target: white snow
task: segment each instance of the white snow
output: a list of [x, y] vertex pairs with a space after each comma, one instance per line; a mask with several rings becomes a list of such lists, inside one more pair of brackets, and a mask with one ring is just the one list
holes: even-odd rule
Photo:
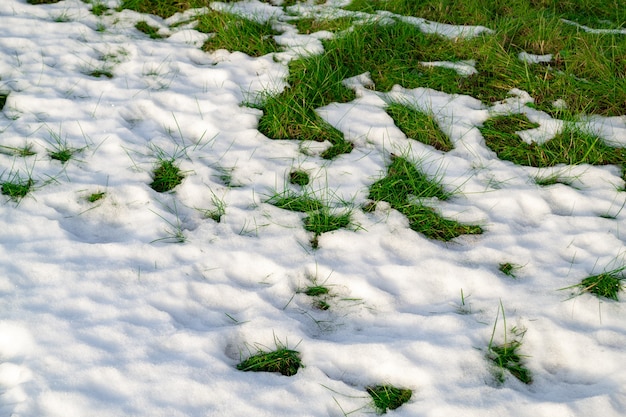
[[[487, 107], [469, 96], [453, 96], [425, 88], [409, 90], [398, 86], [385, 95], [365, 88], [371, 81], [367, 73], [347, 81], [358, 93], [354, 102], [328, 105], [318, 112], [356, 145], [354, 151], [329, 161], [317, 156], [327, 144], [268, 139], [256, 130], [261, 111], [241, 105], [264, 92], [278, 93], [285, 87], [286, 63], [301, 51], [320, 53], [320, 36], [281, 35], [284, 52], [255, 59], [239, 52], [198, 50], [205, 36], [188, 27], [173, 28], [168, 39], [152, 40], [132, 27], [140, 19], [167, 29], [168, 23], [127, 10], [96, 18], [81, 0], [65, 0], [55, 4], [32, 6], [21, 0], [0, 1], [0, 90], [10, 92], [0, 119], [0, 146], [19, 148], [31, 144], [38, 155], [24, 158], [0, 152], [1, 179], [32, 175], [36, 189], [19, 203], [0, 195], [0, 415], [21, 417], [148, 416], [341, 416], [373, 413], [365, 387], [383, 382], [414, 390], [412, 399], [389, 415], [408, 416], [623, 416], [626, 409], [626, 311], [624, 304], [560, 289], [577, 284], [587, 276], [624, 265], [625, 195], [618, 166], [582, 166], [539, 169], [519, 166], [500, 160], [486, 147], [477, 127], [493, 114], [522, 110], [539, 125], [536, 141], [549, 140], [561, 122], [523, 105], [533, 99], [520, 90], [508, 101]], [[406, 218], [383, 203], [372, 214], [361, 211], [370, 185], [385, 174], [391, 153], [407, 156], [457, 194], [447, 202], [431, 202], [444, 216], [483, 226], [485, 234], [460, 237], [448, 243], [430, 240], [409, 229]], [[339, 209], [346, 203], [353, 209], [352, 227], [320, 235], [319, 248], [313, 251], [300, 214], [279, 209], [265, 202], [272, 194], [292, 188], [287, 177], [294, 167], [311, 173], [310, 192]], [[525, 329], [521, 352], [534, 380], [526, 386], [511, 376], [500, 386], [485, 355], [502, 304], [508, 329]], [[456, 148], [446, 154], [405, 137], [383, 110], [393, 100], [431, 112]], [[278, 342], [300, 351], [305, 366], [294, 376], [238, 371], [235, 366], [258, 346], [273, 349]], [[150, 189], [151, 171], [159, 153], [177, 157], [186, 176], [173, 194], [160, 194]], [[584, 122], [610, 144], [626, 144], [626, 117], [593, 117]], [[236, 10], [263, 20], [284, 15], [282, 9], [253, 0], [236, 4]], [[331, 288], [328, 311], [317, 310], [301, 290], [316, 283]], [[46, 156], [56, 139], [81, 151], [65, 165]], [[556, 173], [575, 179], [573, 188], [561, 184], [540, 188], [532, 179]], [[445, 26], [420, 21], [420, 26], [445, 30], [446, 37], [473, 34], [489, 29]], [[204, 217], [203, 211], [215, 209], [216, 199], [226, 206], [220, 223]], [[516, 280], [498, 272], [499, 263], [520, 264]], [[112, 79], [90, 77], [86, 72], [105, 68], [113, 72]], [[493, 341], [505, 340], [501, 311]], [[106, 191], [104, 199], [90, 204], [85, 197]], [[183, 233], [184, 243], [174, 243], [176, 233]], [[230, 175], [231, 187], [220, 178]]]

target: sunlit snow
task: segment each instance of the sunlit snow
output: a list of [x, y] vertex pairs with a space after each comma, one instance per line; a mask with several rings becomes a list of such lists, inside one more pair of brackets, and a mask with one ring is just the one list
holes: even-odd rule
[[[164, 20], [126, 10], [96, 17], [81, 0], [66, 0], [50, 5], [29, 5], [23, 0], [1, 0], [0, 5], [0, 90], [9, 94], [0, 118], [0, 179], [33, 177], [35, 190], [18, 202], [0, 195], [0, 415], [29, 417], [354, 416], [374, 413], [365, 387], [383, 383], [414, 390], [411, 401], [388, 414], [402, 416], [514, 416], [518, 417], [623, 416], [626, 409], [626, 313], [625, 304], [566, 289], [590, 275], [625, 265], [626, 197], [619, 167], [578, 165], [542, 169], [518, 166], [500, 159], [486, 146], [478, 129], [491, 115], [522, 112], [541, 126], [522, 135], [527, 142], [547, 142], [563, 123], [525, 105], [533, 98], [518, 89], [506, 101], [488, 106], [469, 96], [453, 96], [427, 88], [407, 89], [397, 86], [387, 93], [372, 91], [367, 73], [346, 81], [358, 98], [317, 109], [322, 117], [343, 132], [355, 149], [330, 161], [319, 156], [330, 144], [268, 139], [256, 129], [262, 111], [244, 106], [260, 94], [277, 93], [286, 87], [287, 63], [299, 53], [321, 53], [324, 34], [298, 35], [293, 27], [278, 37], [284, 51], [259, 58], [222, 50], [207, 54], [198, 48], [207, 37], [186, 26], [167, 28], [173, 22], [186, 20], [198, 10]], [[384, 176], [392, 154], [403, 155], [455, 194], [450, 200], [428, 202], [446, 217], [483, 226], [484, 234], [462, 236], [447, 243], [427, 239], [410, 229], [406, 217], [381, 202], [373, 213], [363, 211], [371, 184]], [[320, 235], [318, 250], [311, 247], [312, 234], [302, 227], [303, 213], [285, 211], [266, 202], [274, 193], [299, 189], [288, 181], [292, 169], [303, 169], [313, 178], [308, 191], [335, 209], [352, 209], [351, 227]], [[395, 101], [432, 113], [455, 148], [446, 154], [406, 137], [383, 109]], [[500, 344], [512, 329], [524, 332], [521, 354], [534, 379], [528, 386], [510, 376], [499, 385], [486, 355], [491, 337]], [[300, 351], [304, 366], [295, 376], [238, 371], [236, 365], [260, 347], [271, 350], [279, 343]], [[160, 194], [150, 189], [152, 167], [160, 156], [175, 157], [186, 177], [173, 193]], [[626, 117], [593, 117], [582, 123], [612, 145], [626, 145]], [[282, 8], [253, 0], [234, 4], [238, 12], [261, 19], [288, 19]], [[319, 310], [302, 290], [311, 284], [329, 287], [328, 310]], [[444, 36], [472, 35], [489, 29], [439, 25], [417, 19], [421, 27], [445, 30]], [[172, 36], [154, 41], [133, 27], [142, 19]], [[78, 151], [65, 165], [47, 155], [59, 142]], [[573, 179], [572, 185], [537, 186], [534, 179], [555, 174]], [[226, 210], [219, 223], [205, 216], [221, 202]], [[515, 279], [498, 271], [503, 262], [518, 265]], [[21, 158], [9, 150], [31, 146], [36, 155]], [[89, 76], [92, 70], [109, 70], [113, 78]], [[88, 202], [93, 193], [105, 193], [101, 200]]]

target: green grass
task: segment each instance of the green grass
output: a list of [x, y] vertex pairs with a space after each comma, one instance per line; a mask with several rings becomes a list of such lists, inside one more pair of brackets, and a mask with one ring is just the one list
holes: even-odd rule
[[508, 262], [504, 262], [506, 263], [501, 263], [498, 268], [500, 272], [504, 273], [503, 274], [512, 278], [516, 278], [516, 272], [524, 266]]
[[0, 91], [0, 110], [1, 112], [6, 104], [7, 99], [9, 95], [9, 93], [5, 91]]
[[498, 116], [485, 122], [480, 130], [485, 140], [486, 145], [496, 153], [500, 159], [507, 160], [520, 165], [539, 167], [552, 167], [559, 164], [571, 165], [584, 164], [601, 165], [614, 164], [622, 167], [626, 162], [626, 152], [621, 148], [610, 147], [597, 135], [567, 123], [557, 135], [543, 144], [528, 144], [513, 132], [537, 126], [529, 122], [524, 115], [511, 115], [509, 116]]
[[479, 226], [462, 224], [456, 221], [441, 217], [434, 209], [421, 203], [420, 199], [427, 199], [436, 198], [440, 200], [446, 200], [452, 196], [450, 192], [446, 191], [437, 179], [430, 178], [418, 170], [414, 164], [402, 157], [393, 157], [386, 176], [373, 184], [370, 188], [368, 198], [374, 201], [386, 201], [395, 209], [407, 217], [411, 229], [432, 239], [447, 241], [464, 234], [481, 234], [483, 229]]
[[439, 129], [438, 125], [433, 116], [416, 110], [406, 105], [398, 103], [392, 103], [386, 109], [386, 111], [394, 121], [396, 125], [406, 136], [445, 152], [452, 150], [453, 146], [449, 138]]
[[326, 287], [322, 285], [313, 285], [315, 286], [310, 286], [305, 289], [304, 292], [307, 296], [309, 296], [313, 297], [318, 296], [325, 295], [329, 293], [329, 289]]
[[144, 21], [140, 21], [135, 24], [135, 28], [139, 31], [147, 35], [152, 39], [161, 39], [165, 37], [164, 35], [159, 34], [159, 28], [150, 25], [146, 22]]
[[4, 195], [8, 196], [11, 200], [15, 201], [19, 201], [26, 196], [31, 192], [35, 183], [33, 179], [29, 176], [27, 179], [21, 178], [18, 173], [14, 173], [6, 180], [1, 182], [0, 188], [0, 192]]
[[[519, 351], [522, 345], [521, 339], [526, 331], [514, 328], [510, 331], [517, 337], [511, 341], [507, 336], [508, 332], [506, 321], [506, 317], [503, 305], [500, 303], [498, 314], [495, 320], [490, 340], [488, 346], [487, 357], [496, 367], [496, 380], [500, 383], [504, 383], [506, 379], [506, 372], [508, 372], [523, 383], [528, 384], [532, 384], [532, 375], [530, 370], [523, 364], [523, 356]], [[504, 339], [503, 343], [499, 344], [494, 343], [494, 338], [500, 311], [502, 312], [503, 321]]]
[[289, 181], [290, 183], [295, 185], [304, 186], [309, 184], [310, 180], [309, 174], [305, 171], [301, 170], [295, 170], [290, 172], [289, 177]]
[[209, 52], [219, 49], [225, 49], [231, 51], [239, 51], [256, 57], [279, 51], [278, 46], [274, 40], [273, 36], [279, 34], [272, 27], [271, 23], [260, 23], [231, 14], [215, 11], [211, 11], [206, 14], [201, 15], [198, 19], [196, 29], [203, 33], [210, 33], [214, 34], [204, 43], [202, 49]]
[[379, 414], [385, 414], [389, 410], [394, 410], [410, 400], [412, 395], [412, 390], [399, 388], [391, 385], [378, 385], [366, 387], [366, 391], [372, 398], [375, 408]]
[[242, 371], [265, 372], [277, 372], [286, 376], [294, 376], [302, 365], [302, 363], [299, 352], [282, 346], [279, 346], [275, 351], [265, 351], [260, 349], [254, 354], [237, 365], [237, 369]]
[[311, 212], [321, 210], [325, 205], [319, 200], [308, 195], [299, 195], [286, 190], [286, 192], [272, 196], [267, 202], [279, 208], [299, 212]]
[[577, 289], [580, 294], [588, 292], [600, 298], [604, 298], [616, 301], [619, 301], [619, 293], [624, 287], [623, 280], [625, 279], [623, 272], [626, 268], [626, 267], [621, 267], [595, 275], [589, 276], [583, 279], [580, 283], [563, 289]]
[[354, 17], [346, 16], [331, 19], [327, 19], [301, 18], [294, 21], [294, 23], [299, 33], [305, 34], [309, 34], [321, 31], [325, 31], [336, 32], [348, 29], [354, 24], [355, 20]]
[[184, 176], [181, 172], [180, 168], [176, 165], [174, 160], [170, 159], [171, 160], [159, 160], [152, 173], [153, 180], [150, 186], [153, 190], [162, 193], [170, 191], [180, 184], [184, 178]]
[[[609, 116], [621, 116], [626, 98], [624, 57], [626, 45], [622, 34], [599, 34], [589, 33], [562, 21], [563, 17], [578, 21], [610, 21], [612, 27], [624, 27], [626, 23], [626, 8], [613, 7], [599, 0], [580, 2], [533, 1], [517, 0], [509, 3], [481, 1], [458, 2], [438, 0], [416, 2], [407, 0], [354, 0], [347, 9], [365, 11], [386, 10], [405, 15], [414, 15], [444, 23], [485, 25], [495, 32], [469, 39], [442, 40], [419, 50], [424, 52], [423, 56], [417, 55], [419, 61], [436, 61], [447, 55], [443, 60], [476, 59], [478, 74], [468, 77], [460, 76], [449, 70], [434, 68], [424, 71], [414, 62], [411, 66], [407, 47], [401, 33], [394, 34], [395, 44], [383, 36], [373, 49], [392, 44], [397, 45], [398, 54], [392, 62], [406, 74], [405, 87], [414, 87], [421, 83], [444, 92], [469, 94], [487, 103], [504, 99], [512, 88], [520, 88], [530, 93], [535, 99], [538, 107], [549, 112], [560, 112], [551, 105], [558, 99], [564, 100], [570, 114], [593, 113]], [[550, 65], [527, 64], [517, 59], [520, 52], [554, 55]]]
[[104, 198], [106, 194], [106, 192], [94, 192], [96, 193], [92, 193], [87, 197], [87, 201], [91, 203], [97, 202], [98, 201]]
[[14, 147], [10, 146], [0, 145], [0, 153], [10, 155], [14, 155], [20, 157], [26, 157], [36, 155], [36, 153], [33, 149], [33, 145], [30, 143], [20, 147]]
[[62, 0], [27, 0], [28, 3], [31, 4], [35, 5], [44, 4], [50, 4], [57, 3]]
[[178, 0], [174, 1], [170, 0], [123, 0], [117, 10], [128, 9], [133, 10], [138, 12], [156, 15], [165, 18], [169, 17], [176, 13], [183, 12], [191, 8], [208, 7], [212, 0]]

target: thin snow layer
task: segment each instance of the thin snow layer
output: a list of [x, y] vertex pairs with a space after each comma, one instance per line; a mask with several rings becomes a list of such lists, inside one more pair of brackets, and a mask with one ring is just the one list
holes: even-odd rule
[[[527, 98], [522, 93], [489, 109], [470, 96], [452, 96], [424, 88], [377, 93], [366, 88], [367, 74], [350, 81], [359, 98], [318, 110], [355, 145], [354, 151], [327, 162], [317, 155], [328, 145], [267, 139], [256, 128], [262, 112], [241, 105], [261, 92], [282, 90], [287, 72], [285, 63], [223, 51], [205, 54], [187, 27], [166, 40], [153, 41], [132, 28], [144, 16], [126, 11], [98, 18], [79, 0], [33, 7], [20, 0], [0, 1], [0, 89], [10, 93], [0, 119], [1, 179], [33, 177], [34, 192], [17, 203], [3, 196], [0, 208], [0, 414], [37, 417], [112, 416], [323, 416], [362, 415], [372, 412], [365, 386], [387, 383], [414, 390], [412, 400], [390, 414], [406, 416], [621, 416], [626, 408], [626, 311], [623, 304], [563, 290], [589, 275], [624, 265], [625, 197], [618, 167], [564, 166], [548, 169], [521, 167], [498, 159], [486, 146], [477, 128], [493, 113], [523, 110], [548, 133], [559, 123], [523, 105]], [[446, 202], [428, 202], [445, 216], [484, 227], [484, 233], [441, 244], [409, 230], [407, 219], [381, 202], [373, 213], [362, 212], [369, 186], [384, 175], [392, 153], [410, 158], [431, 176], [438, 177], [455, 196]], [[308, 192], [337, 208], [352, 207], [352, 227], [321, 235], [315, 251], [302, 224], [303, 214], [279, 209], [265, 202], [274, 193], [297, 189], [287, 181], [292, 169], [303, 169], [313, 177]], [[383, 110], [393, 100], [432, 113], [456, 148], [447, 155], [406, 137]], [[535, 382], [526, 386], [510, 376], [499, 386], [485, 357], [491, 337], [496, 344], [514, 336], [504, 330], [503, 307], [507, 329], [525, 330], [521, 352]], [[300, 351], [304, 365], [295, 376], [237, 371], [236, 364], [259, 348], [272, 350], [278, 343]], [[148, 187], [157, 158], [175, 157], [186, 177], [173, 193], [159, 194]], [[594, 118], [587, 123], [612, 144], [626, 144], [624, 118]], [[302, 290], [311, 284], [329, 287], [328, 311], [317, 310]], [[572, 179], [574, 187], [562, 185], [540, 188], [533, 179], [554, 174]], [[63, 145], [80, 151], [65, 165], [48, 157], [47, 152]], [[499, 272], [498, 265], [507, 261], [520, 266], [515, 280]], [[204, 215], [223, 203], [226, 210], [219, 224]], [[16, 157], [9, 150], [31, 145], [36, 156]], [[95, 78], [86, 73], [105, 68], [114, 76]], [[90, 204], [88, 195], [105, 192], [104, 199]]]

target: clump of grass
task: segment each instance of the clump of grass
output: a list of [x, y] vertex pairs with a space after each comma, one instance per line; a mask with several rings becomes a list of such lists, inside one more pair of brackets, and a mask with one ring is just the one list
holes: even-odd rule
[[30, 193], [35, 183], [33, 179], [30, 176], [26, 179], [21, 178], [18, 173], [14, 173], [8, 180], [2, 182], [0, 188], [0, 192], [4, 195], [8, 196], [11, 200], [18, 201], [20, 200]]
[[321, 201], [305, 194], [304, 195], [300, 195], [290, 192], [286, 192], [281, 194], [277, 194], [271, 197], [267, 202], [279, 208], [299, 212], [313, 212], [322, 209], [324, 205]]
[[314, 297], [328, 294], [330, 290], [326, 287], [322, 285], [314, 285], [308, 287], [304, 290], [304, 294], [308, 296]]
[[139, 31], [147, 35], [152, 39], [161, 39], [166, 37], [160, 34], [159, 33], [159, 29], [156, 27], [150, 25], [145, 21], [140, 21], [135, 24], [135, 28]]
[[4, 91], [0, 91], [0, 110], [1, 112], [6, 104], [7, 99], [9, 95], [9, 92]]
[[278, 51], [278, 46], [274, 40], [273, 36], [279, 34], [272, 27], [270, 22], [261, 23], [232, 14], [212, 10], [198, 18], [197, 30], [204, 33], [211, 33], [213, 34], [204, 44], [202, 48], [205, 51], [214, 51], [220, 49], [225, 49], [231, 51], [239, 51], [249, 55], [257, 57]]
[[290, 172], [289, 177], [289, 181], [290, 183], [295, 185], [304, 186], [309, 184], [310, 180], [309, 174], [305, 171], [301, 170], [295, 170]]
[[96, 78], [104, 77], [109, 78], [113, 78], [113, 73], [111, 69], [107, 68], [96, 68], [98, 69], [94, 69], [87, 72], [87, 75], [89, 75]]
[[351, 27], [354, 22], [354, 18], [350, 16], [345, 16], [332, 19], [327, 19], [301, 18], [294, 21], [296, 27], [299, 33], [305, 34], [309, 34], [320, 31], [326, 31], [335, 32], [345, 30]]
[[97, 202], [98, 201], [104, 198], [106, 194], [106, 192], [96, 192], [91, 194], [87, 197], [87, 201], [91, 203]]
[[598, 297], [606, 298], [615, 301], [619, 301], [618, 294], [624, 287], [623, 282], [624, 278], [623, 273], [626, 267], [622, 267], [584, 278], [580, 283], [563, 289], [570, 289], [574, 288], [578, 289], [580, 294], [587, 292], [591, 293]]
[[173, 159], [167, 160], [159, 160], [152, 174], [153, 180], [150, 186], [153, 190], [161, 193], [171, 191], [184, 180], [184, 176], [181, 172], [180, 168], [176, 165]]
[[574, 179], [570, 177], [564, 176], [558, 173], [555, 173], [550, 175], [544, 176], [536, 176], [534, 179], [535, 184], [544, 187], [559, 184], [567, 185], [568, 186], [572, 186]]
[[44, 4], [52, 4], [58, 2], [62, 0], [27, 0], [28, 3], [31, 4], [35, 5]]
[[242, 371], [265, 372], [277, 372], [286, 376], [294, 376], [302, 365], [302, 363], [299, 352], [279, 345], [275, 351], [265, 351], [260, 349], [254, 354], [247, 359], [241, 362], [237, 365], [237, 369]]
[[179, 1], [157, 0], [123, 0], [117, 10], [128, 9], [143, 13], [153, 14], [163, 18], [167, 18], [178, 12], [182, 12], [188, 9], [192, 8], [209, 7], [211, 0], [183, 0]]
[[36, 155], [36, 153], [33, 149], [33, 145], [30, 143], [20, 147], [16, 147], [0, 145], [0, 153], [22, 157], [26, 157]]
[[400, 103], [392, 103], [385, 110], [392, 118], [397, 127], [408, 137], [419, 141], [423, 143], [445, 152], [452, 150], [453, 146], [449, 138], [439, 129], [438, 125], [433, 116], [416, 110]]
[[462, 224], [453, 220], [443, 218], [432, 208], [424, 205], [418, 200], [426, 198], [436, 198], [440, 200], [447, 200], [451, 194], [444, 189], [439, 182], [428, 177], [419, 171], [413, 164], [403, 157], [393, 156], [391, 164], [388, 168], [387, 176], [376, 182], [370, 187], [369, 198], [374, 201], [386, 201], [393, 208], [405, 215], [409, 221], [411, 229], [430, 238], [447, 241], [464, 234], [479, 234], [483, 232], [480, 226]]
[[405, 403], [409, 401], [412, 395], [412, 390], [399, 388], [391, 385], [377, 385], [375, 386], [366, 387], [366, 390], [372, 399], [376, 409], [379, 414], [385, 414], [389, 408], [389, 410], [395, 410]]
[[304, 219], [304, 226], [306, 230], [314, 233], [316, 237], [324, 233], [347, 227], [350, 223], [351, 216], [350, 212], [348, 212], [337, 214], [333, 214], [330, 209], [324, 207], [321, 209], [311, 213]]
[[622, 148], [616, 148], [606, 145], [599, 136], [572, 125], [567, 125], [553, 138], [542, 144], [533, 143], [529, 144], [523, 141], [513, 132], [520, 131], [519, 127], [536, 127], [535, 123], [531, 124], [524, 115], [512, 115], [510, 116], [500, 116], [486, 121], [480, 130], [488, 147], [492, 149], [500, 158], [521, 165], [537, 167], [550, 167], [560, 164], [573, 165], [585, 163], [595, 165], [601, 165], [614, 164], [622, 167], [626, 162], [626, 154]]
[[[524, 366], [522, 359], [524, 357], [518, 352], [522, 345], [521, 340], [516, 339], [512, 340], [508, 340], [507, 333], [506, 318], [503, 305], [501, 303], [498, 312], [498, 316], [495, 321], [490, 341], [489, 341], [487, 357], [497, 368], [496, 378], [499, 383], [504, 383], [505, 379], [505, 371], [507, 371], [523, 383], [528, 384], [532, 383], [532, 376], [530, 370]], [[504, 342], [501, 344], [494, 344], [494, 338], [500, 311], [502, 310], [504, 334]], [[522, 338], [526, 330], [520, 330], [514, 327], [512, 330], [516, 337]]]
[[506, 263], [500, 263], [498, 268], [500, 272], [501, 272], [507, 276], [514, 278], [516, 278], [516, 271], [522, 268], [522, 265], [520, 265], [508, 262], [504, 262]]

